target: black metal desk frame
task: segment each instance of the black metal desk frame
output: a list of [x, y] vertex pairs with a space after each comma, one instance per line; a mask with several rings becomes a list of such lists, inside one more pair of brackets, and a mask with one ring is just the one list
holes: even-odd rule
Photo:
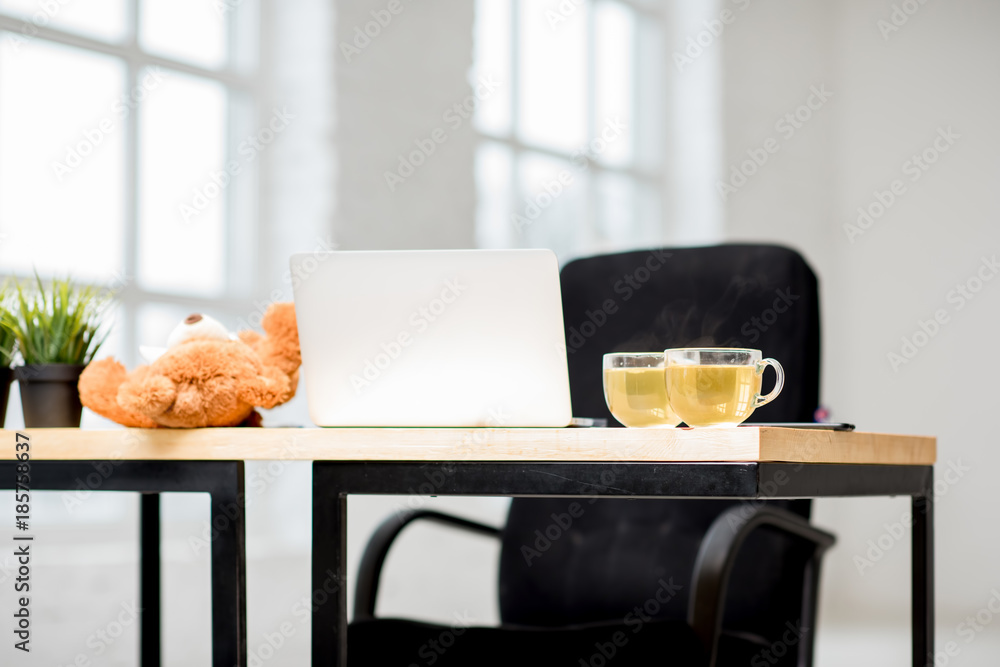
[[[918, 465], [883, 465], [760, 463], [546, 462], [357, 462], [315, 461], [313, 465], [313, 529], [312, 586], [314, 593], [312, 624], [312, 667], [347, 667], [346, 511], [348, 494], [544, 497], [683, 498], [780, 499], [910, 495], [914, 523], [912, 529], [912, 666], [925, 667], [934, 655], [933, 466]], [[613, 483], [608, 481], [608, 471], [613, 471]]]
[[[112, 472], [106, 475], [98, 473], [101, 480], [94, 490], [140, 493], [140, 667], [159, 667], [161, 663], [160, 492], [210, 493], [212, 621], [212, 667], [243, 667], [247, 664], [246, 625], [244, 466], [243, 461], [121, 461], [69, 461], [31, 460], [31, 491], [72, 491], [78, 489], [80, 482], [111, 464]], [[0, 461], [0, 489], [14, 489], [16, 461]]]

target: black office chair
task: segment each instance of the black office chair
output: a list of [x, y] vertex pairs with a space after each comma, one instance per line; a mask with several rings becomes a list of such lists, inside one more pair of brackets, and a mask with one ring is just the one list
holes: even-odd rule
[[[571, 526], [536, 557], [521, 550], [537, 541], [536, 533], [567, 513], [575, 499], [514, 499], [502, 530], [431, 511], [417, 511], [387, 520], [374, 534], [361, 561], [353, 621], [348, 632], [349, 666], [408, 667], [415, 665], [623, 666], [811, 665], [820, 559], [835, 538], [809, 525], [809, 501], [777, 501], [580, 499]], [[685, 346], [752, 347], [780, 360], [786, 372], [786, 385], [779, 399], [753, 413], [753, 421], [812, 421], [819, 392], [819, 311], [816, 277], [800, 255], [781, 246], [729, 245], [713, 247], [639, 251], [580, 259], [565, 265], [561, 277], [574, 416], [606, 418], [615, 425], [602, 396], [602, 355], [609, 352], [646, 351]], [[499, 582], [500, 628], [465, 628], [457, 635], [432, 624], [374, 617], [379, 574], [394, 538], [411, 522], [427, 520], [499, 538], [501, 545]]]

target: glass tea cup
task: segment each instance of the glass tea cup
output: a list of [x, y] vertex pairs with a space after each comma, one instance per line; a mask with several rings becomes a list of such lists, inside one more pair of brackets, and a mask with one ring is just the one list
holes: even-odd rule
[[[664, 354], [666, 363], [665, 376], [666, 393], [672, 409], [686, 425], [694, 427], [719, 426], [735, 426], [746, 420], [755, 409], [770, 402], [779, 395], [784, 383], [784, 373], [780, 363], [771, 358], [763, 359], [760, 350], [733, 348], [679, 348], [666, 350]], [[776, 370], [776, 384], [768, 395], [761, 395], [762, 373], [768, 365]]]
[[667, 401], [665, 379], [665, 359], [663, 353], [651, 353], [616, 353], [604, 355], [603, 370], [604, 391], [607, 405], [612, 414], [619, 422], [628, 427], [675, 427], [681, 420], [671, 409]]

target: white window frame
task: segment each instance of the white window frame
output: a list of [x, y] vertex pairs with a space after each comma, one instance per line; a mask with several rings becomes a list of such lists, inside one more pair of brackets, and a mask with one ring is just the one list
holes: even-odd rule
[[[534, 153], [568, 162], [573, 159], [575, 153], [541, 145], [525, 142], [520, 139], [520, 15], [522, 0], [510, 0], [510, 120], [509, 132], [503, 133], [488, 132], [476, 127], [477, 150], [488, 142], [509, 148], [511, 159], [511, 194], [510, 213], [519, 212], [526, 203], [519, 191], [519, 163], [523, 153]], [[595, 46], [596, 40], [594, 6], [597, 1], [616, 3], [634, 11], [637, 21], [654, 22], [661, 34], [662, 43], [667, 44], [668, 19], [663, 6], [643, 3], [639, 0], [588, 0], [586, 36], [587, 56], [586, 68], [587, 92], [586, 124], [588, 135], [585, 140], [591, 140], [597, 131], [596, 106]], [[665, 221], [668, 216], [668, 205], [665, 185], [667, 169], [664, 158], [660, 159], [655, 169], [646, 169], [636, 166], [634, 153], [631, 163], [625, 166], [610, 164], [590, 156], [588, 168], [596, 179], [610, 173], [628, 178], [636, 184], [648, 186], [660, 193], [661, 216]], [[588, 215], [587, 232], [594, 231], [596, 224], [595, 216], [598, 209], [597, 188], [591, 187], [586, 194]], [[628, 127], [638, 129], [636, 113], [640, 105], [638, 84], [632, 90], [632, 117], [628, 119]], [[642, 67], [637, 49], [633, 50], [633, 63], [636, 68]], [[636, 76], [634, 80], [639, 81], [643, 78]]]
[[[259, 210], [258, 201], [233, 201], [239, 191], [259, 200], [258, 187], [226, 189], [225, 240], [221, 260], [226, 264], [224, 291], [217, 296], [209, 297], [144, 289], [137, 282], [137, 262], [139, 251], [139, 120], [142, 110], [140, 106], [124, 120], [124, 209], [122, 275], [115, 295], [119, 305], [116, 326], [121, 335], [121, 353], [129, 366], [137, 361], [138, 345], [146, 341], [137, 341], [137, 313], [143, 305], [175, 305], [196, 310], [236, 316], [250, 312], [250, 296], [256, 292], [255, 273], [252, 269], [259, 221], [248, 219], [248, 213]], [[260, 25], [260, 2], [233, 3], [227, 23], [228, 55], [226, 67], [213, 69], [145, 51], [140, 44], [141, 0], [126, 0], [126, 30], [122, 41], [107, 41], [71, 31], [40, 24], [0, 10], [0, 39], [8, 38], [40, 40], [117, 58], [126, 65], [125, 92], [140, 85], [140, 79], [145, 68], [158, 67], [221, 84], [226, 90], [228, 112], [225, 146], [226, 161], [233, 159], [239, 141], [234, 120], [234, 94], [244, 94], [249, 100], [250, 122], [254, 128], [259, 122], [263, 93], [257, 70], [237, 70], [233, 65], [237, 60], [236, 45], [243, 43], [236, 31], [243, 22], [234, 19], [236, 11], [253, 11], [257, 13], [255, 24]], [[30, 279], [34, 276], [14, 275], [19, 279]], [[241, 224], [234, 223], [238, 209]]]

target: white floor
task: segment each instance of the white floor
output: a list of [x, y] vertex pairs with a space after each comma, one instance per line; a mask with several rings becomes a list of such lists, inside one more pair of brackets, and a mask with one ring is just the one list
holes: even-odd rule
[[[133, 609], [138, 597], [136, 499], [116, 500], [112, 494], [96, 494], [69, 517], [62, 494], [37, 494], [35, 510], [38, 519], [32, 575], [33, 638], [31, 655], [16, 654], [9, 643], [0, 647], [0, 664], [33, 667], [135, 667], [138, 630]], [[309, 507], [309, 467], [289, 466], [267, 490], [272, 494], [284, 485], [297, 496], [286, 503], [256, 502], [248, 509], [248, 642], [251, 666], [305, 667], [309, 665], [310, 623], [306, 610], [310, 584], [308, 544], [310, 523], [308, 513], [297, 515], [278, 510], [283, 507]], [[429, 526], [403, 535], [399, 549], [390, 554], [380, 597], [380, 610], [389, 614], [447, 621], [457, 610], [479, 625], [496, 622], [495, 582], [497, 550], [495, 542]], [[195, 667], [210, 665], [209, 553], [197, 540], [203, 530], [208, 496], [174, 496], [165, 497], [164, 545], [165, 667]], [[892, 624], [879, 625], [878, 619], [890, 617], [871, 608], [822, 617], [817, 642], [817, 667], [912, 667], [905, 609], [895, 609]], [[960, 632], [956, 624], [983, 604], [978, 601], [975, 609], [939, 611], [937, 667], [997, 667], [1000, 663], [1000, 622], [991, 623], [977, 633]], [[349, 556], [354, 563], [373, 526], [402, 502], [397, 498], [369, 498], [362, 504], [350, 504]], [[503, 519], [504, 505], [485, 499], [441, 499], [427, 500], [427, 505], [496, 523]], [[0, 614], [13, 609], [13, 562], [6, 547], [0, 554]], [[12, 493], [1, 493], [0, 516], [12, 516]], [[824, 583], [828, 592], [840, 575], [831, 569]], [[0, 533], [0, 544], [10, 544], [8, 532]], [[260, 469], [248, 470], [248, 479], [254, 481]]]
[[[109, 545], [108, 550], [74, 549], [73, 566], [40, 561], [34, 572], [36, 584], [34, 630], [31, 654], [0, 662], [27, 667], [67, 667], [84, 658], [77, 664], [99, 667], [134, 667], [137, 648], [137, 629], [130, 611], [137, 598], [134, 558], [121, 558], [125, 545]], [[250, 607], [249, 643], [252, 665], [308, 666], [310, 623], [299, 604], [308, 589], [308, 560], [297, 556], [252, 561], [249, 565], [251, 583], [248, 594]], [[166, 572], [165, 663], [166, 667], [194, 667], [210, 665], [210, 649], [207, 562], [172, 558]], [[907, 627], [850, 627], [821, 625], [817, 648], [817, 667], [911, 667]], [[967, 643], [949, 627], [938, 630], [939, 652], [953, 640], [953, 657], [940, 652], [934, 667], [995, 667], [1000, 664], [1000, 635], [982, 632]], [[10, 586], [3, 582], [2, 608], [10, 609]], [[4, 646], [0, 655], [11, 655], [10, 646]], [[118, 623], [122, 623], [123, 633], [117, 637]], [[100, 639], [101, 630], [110, 642]], [[301, 585], [288, 586], [289, 579]]]

